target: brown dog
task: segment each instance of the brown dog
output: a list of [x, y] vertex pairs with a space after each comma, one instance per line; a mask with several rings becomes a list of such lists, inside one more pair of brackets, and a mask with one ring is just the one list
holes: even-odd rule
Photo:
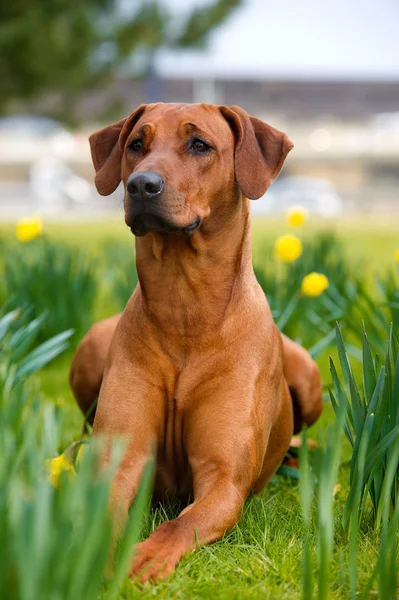
[[136, 236], [136, 257], [139, 283], [122, 314], [95, 325], [78, 347], [71, 369], [71, 386], [84, 413], [100, 393], [94, 424], [94, 435], [123, 436], [129, 445], [113, 485], [113, 503], [126, 514], [139, 484], [155, 440], [158, 454], [154, 493], [159, 497], [174, 493], [194, 499], [177, 518], [162, 524], [137, 549], [131, 574], [143, 580], [168, 576], [182, 556], [200, 544], [215, 541], [237, 522], [248, 493], [262, 490], [285, 456], [293, 431], [316, 420], [322, 409], [319, 370], [307, 352], [278, 332], [263, 292], [255, 278], [252, 266], [249, 201], [263, 195], [280, 171], [292, 144], [285, 135], [237, 107], [177, 104], [142, 105], [127, 118], [93, 134], [90, 139], [97, 189], [104, 196], [114, 191], [122, 179], [125, 189], [125, 222]]

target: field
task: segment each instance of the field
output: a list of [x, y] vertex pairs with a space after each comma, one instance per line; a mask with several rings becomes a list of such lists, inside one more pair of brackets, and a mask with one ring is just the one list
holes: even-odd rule
[[[349, 471], [352, 452], [350, 443], [345, 437], [335, 441], [340, 447], [338, 480], [333, 482], [333, 543], [324, 558], [320, 550], [323, 510], [319, 506], [324, 470], [314, 465], [316, 495], [319, 501], [313, 503], [307, 532], [311, 558], [310, 563], [303, 562], [304, 534], [304, 503], [297, 477], [278, 473], [263, 494], [249, 498], [240, 523], [220, 541], [185, 557], [172, 577], [159, 585], [140, 589], [125, 579], [119, 597], [127, 600], [135, 598], [290, 599], [303, 598], [307, 567], [314, 583], [321, 575], [328, 580], [329, 598], [349, 598], [365, 592], [367, 598], [383, 597], [377, 576], [372, 580], [370, 591], [367, 586], [380, 553], [381, 529], [375, 525], [375, 512], [366, 493], [357, 532], [344, 526], [344, 508], [351, 485]], [[326, 394], [323, 418], [308, 432], [323, 448], [329, 445], [335, 430], [326, 431], [328, 424], [336, 421], [327, 390], [332, 384], [329, 355], [338, 366], [340, 357], [334, 332], [335, 320], [340, 322], [355, 376], [362, 387], [362, 366], [360, 354], [362, 342], [362, 318], [365, 322], [373, 355], [378, 352], [383, 363], [384, 348], [389, 336], [389, 322], [395, 315], [377, 316], [384, 299], [378, 299], [376, 273], [386, 282], [395, 276], [395, 253], [399, 247], [397, 227], [393, 222], [346, 221], [337, 223], [312, 222], [299, 232], [305, 252], [297, 262], [299, 266], [287, 266], [278, 262], [271, 251], [276, 237], [287, 232], [289, 226], [283, 221], [256, 221], [253, 227], [253, 256], [260, 282], [271, 299], [271, 306], [287, 333], [301, 340], [306, 347], [313, 349], [322, 373]], [[56, 406], [61, 415], [62, 425], [57, 442], [59, 453], [81, 436], [82, 419], [68, 386], [68, 370], [73, 349], [82, 333], [92, 322], [115, 313], [122, 308], [128, 288], [134, 285], [134, 241], [121, 219], [109, 222], [45, 224], [45, 238], [52, 243], [83, 253], [93, 277], [93, 282], [82, 281], [82, 310], [89, 306], [86, 318], [76, 317], [81, 329], [71, 340], [70, 347], [59, 357], [32, 376], [37, 385], [40, 402]], [[301, 272], [300, 260], [324, 273], [323, 260], [328, 258], [330, 289], [319, 298], [298, 299], [290, 306], [288, 295], [295, 296], [301, 279], [310, 269]], [[13, 225], [0, 226], [1, 268], [12, 267], [11, 253], [20, 251]], [[146, 535], [159, 521], [176, 513], [176, 506], [168, 506], [146, 514], [141, 535]], [[53, 286], [50, 280], [47, 292], [42, 288], [34, 292], [44, 308]], [[5, 303], [10, 292], [10, 278], [5, 277], [1, 288]], [[68, 328], [62, 323], [59, 330], [45, 332], [44, 339]], [[356, 301], [349, 290], [356, 281]], [[356, 582], [353, 582], [353, 559], [356, 563]], [[70, 293], [65, 292], [67, 306], [71, 306]], [[47, 308], [56, 312], [53, 299]], [[29, 598], [17, 593], [9, 598]], [[396, 597], [398, 592], [391, 588], [392, 595], [384, 598]], [[290, 284], [295, 284], [296, 292], [289, 291]], [[373, 298], [374, 306], [367, 301], [368, 294]], [[353, 554], [354, 538], [358, 552]], [[55, 289], [56, 294], [64, 293], [64, 289]], [[396, 295], [390, 306], [399, 302]], [[72, 596], [56, 596], [62, 600]], [[43, 599], [52, 597], [43, 592]]]

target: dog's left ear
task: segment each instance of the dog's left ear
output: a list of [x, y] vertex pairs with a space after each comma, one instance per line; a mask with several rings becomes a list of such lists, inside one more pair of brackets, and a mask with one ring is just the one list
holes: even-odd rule
[[235, 154], [235, 174], [236, 180], [244, 195], [250, 199], [257, 199], [261, 197], [277, 177], [281, 170], [288, 152], [293, 148], [293, 144], [285, 134], [256, 118], [249, 116], [244, 110], [237, 106], [221, 106], [220, 110], [224, 117], [229, 123], [236, 137]]
[[95, 181], [96, 188], [100, 195], [106, 196], [115, 191], [121, 180], [121, 165], [124, 145], [129, 134], [137, 121], [145, 111], [147, 105], [140, 105], [130, 116], [93, 133], [89, 138], [92, 160], [96, 172]]

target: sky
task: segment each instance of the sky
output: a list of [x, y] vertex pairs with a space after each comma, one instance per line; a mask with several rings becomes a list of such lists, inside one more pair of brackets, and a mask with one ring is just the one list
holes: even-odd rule
[[[235, 11], [220, 27], [211, 34], [205, 51], [185, 51], [173, 52], [162, 50], [157, 57], [157, 69], [160, 74], [167, 76], [227, 77], [250, 78], [254, 77], [331, 79], [378, 80], [399, 80], [399, 0], [244, 0], [243, 6]], [[208, 0], [161, 0], [166, 6], [180, 15], [195, 5], [206, 4]]]

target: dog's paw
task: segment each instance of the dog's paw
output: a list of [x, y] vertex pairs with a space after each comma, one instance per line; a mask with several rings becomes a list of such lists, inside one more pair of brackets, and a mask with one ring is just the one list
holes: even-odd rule
[[176, 565], [185, 553], [184, 545], [177, 535], [176, 528], [172, 525], [173, 521], [169, 521], [158, 527], [148, 539], [138, 544], [135, 551], [134, 560], [131, 571], [130, 578], [144, 584], [148, 581], [157, 582], [166, 578], [174, 571]]

